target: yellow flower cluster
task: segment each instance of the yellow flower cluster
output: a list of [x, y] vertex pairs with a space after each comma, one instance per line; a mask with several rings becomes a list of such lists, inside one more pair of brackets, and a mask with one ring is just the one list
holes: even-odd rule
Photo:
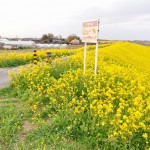
[[[44, 63], [40, 63], [36, 66], [29, 66], [29, 67], [20, 69], [19, 75], [14, 77], [13, 84], [18, 90], [24, 89], [34, 95], [34, 97], [30, 98], [30, 103], [33, 111], [39, 118], [39, 109], [50, 117], [61, 114], [63, 116], [67, 115], [73, 121], [65, 128], [70, 132], [76, 128], [92, 134], [96, 133], [97, 141], [100, 137], [100, 132], [102, 132], [104, 137], [110, 142], [117, 142], [117, 138], [130, 144], [132, 144], [140, 137], [145, 144], [145, 146], [148, 150], [150, 143], [150, 81], [150, 48], [126, 42], [116, 43], [99, 49], [98, 73], [96, 77], [94, 75], [94, 63], [95, 51], [94, 46], [88, 46], [86, 74], [83, 74], [83, 49], [78, 49], [75, 54], [66, 58], [59, 58], [54, 60], [50, 66]], [[57, 78], [58, 73], [60, 73], [59, 77]]]
[[[35, 54], [31, 51], [27, 52], [23, 51], [3, 51], [1, 52], [0, 53], [0, 67], [9, 67], [13, 66], [22, 65], [28, 63], [33, 62], [33, 54]], [[55, 49], [50, 49], [44, 50], [46, 49], [40, 49], [42, 50], [37, 50], [36, 56], [37, 54], [37, 60], [39, 61], [45, 59], [46, 59], [46, 52], [52, 52], [52, 58], [63, 56], [66, 56], [74, 54], [75, 51], [74, 50], [70, 51], [66, 49], [59, 49], [61, 50]]]

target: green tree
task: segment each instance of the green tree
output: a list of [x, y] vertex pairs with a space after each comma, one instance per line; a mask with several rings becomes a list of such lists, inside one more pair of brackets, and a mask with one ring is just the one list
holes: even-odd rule
[[54, 37], [55, 36], [51, 33], [48, 34], [48, 39], [50, 43], [53, 41]]
[[47, 34], [45, 34], [41, 37], [40, 42], [41, 43], [51, 43], [53, 41], [54, 37], [55, 36], [51, 33]]
[[68, 45], [72, 40], [76, 39], [80, 41], [80, 37], [74, 34], [72, 34], [68, 36], [65, 41]]

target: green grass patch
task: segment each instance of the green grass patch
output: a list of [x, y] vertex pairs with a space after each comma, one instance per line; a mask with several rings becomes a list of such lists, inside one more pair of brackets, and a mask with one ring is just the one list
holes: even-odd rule
[[87, 149], [87, 146], [77, 141], [75, 141], [70, 137], [66, 137], [66, 136], [63, 129], [57, 127], [55, 123], [55, 118], [49, 119], [44, 121], [44, 125], [40, 123], [33, 123], [32, 118], [32, 114], [28, 108], [28, 101], [24, 99], [26, 98], [20, 99], [20, 96], [16, 96], [15, 92], [14, 92], [12, 87], [11, 86], [7, 88], [5, 88], [0, 90], [0, 149], [5, 150], [14, 150], [18, 149], [27, 150], [35, 149], [39, 150], [48, 149], [56, 150], [54, 149], [63, 150], [61, 149], [72, 150], [80, 149], [84, 150]]

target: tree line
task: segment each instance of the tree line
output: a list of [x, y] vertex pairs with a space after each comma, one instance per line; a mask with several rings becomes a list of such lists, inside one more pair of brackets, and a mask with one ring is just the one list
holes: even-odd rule
[[42, 37], [40, 39], [40, 43], [44, 44], [47, 43], [47, 44], [54, 43], [58, 43], [65, 44], [63, 43], [69, 44], [72, 40], [76, 39], [80, 41], [80, 37], [74, 34], [69, 35], [67, 38], [63, 38], [61, 35], [57, 36], [55, 36], [51, 33], [46, 34], [42, 35]]

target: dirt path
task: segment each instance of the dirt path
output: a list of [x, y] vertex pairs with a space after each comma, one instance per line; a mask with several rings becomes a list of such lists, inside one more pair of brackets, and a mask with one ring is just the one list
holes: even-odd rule
[[8, 71], [10, 71], [14, 72], [12, 71], [16, 72], [17, 71], [19, 67], [16, 67], [12, 68], [0, 68], [0, 89], [5, 87], [9, 86], [9, 85], [11, 81], [11, 79], [8, 75]]

